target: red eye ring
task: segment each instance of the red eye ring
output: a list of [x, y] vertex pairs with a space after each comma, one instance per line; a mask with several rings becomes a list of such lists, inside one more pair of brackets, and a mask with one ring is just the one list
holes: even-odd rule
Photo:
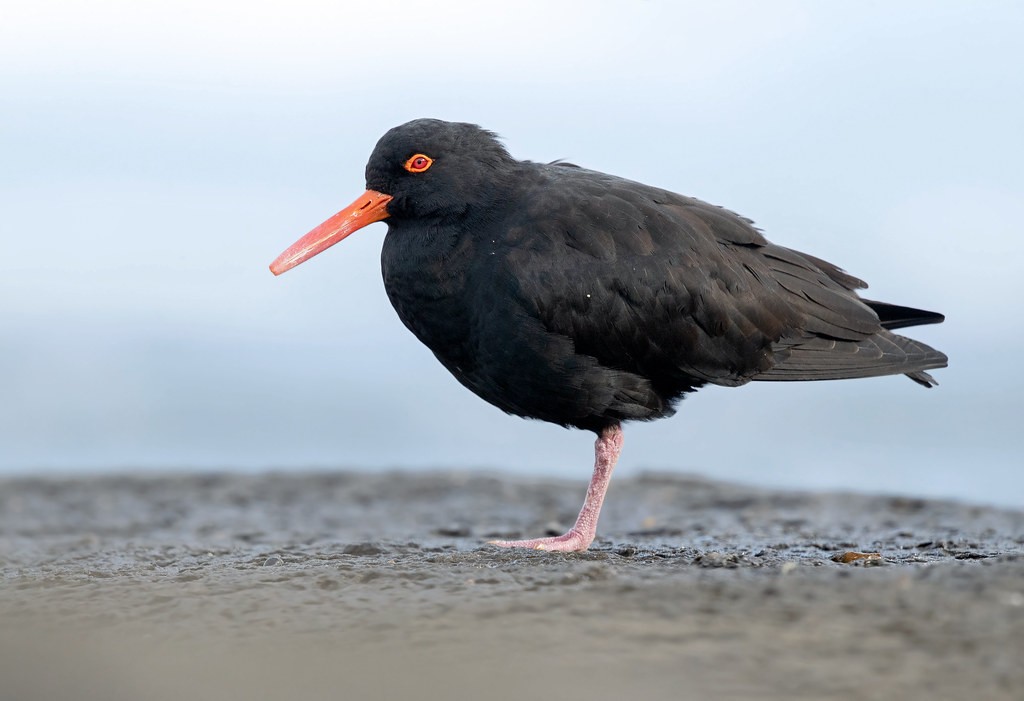
[[433, 160], [429, 157], [421, 153], [417, 153], [409, 158], [404, 164], [404, 168], [411, 173], [420, 173], [425, 171], [431, 167]]

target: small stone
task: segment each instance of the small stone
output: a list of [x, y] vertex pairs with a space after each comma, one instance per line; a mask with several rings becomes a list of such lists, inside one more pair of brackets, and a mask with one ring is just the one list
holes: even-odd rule
[[883, 558], [880, 553], [867, 553], [852, 551], [845, 552], [836, 554], [832, 559], [833, 561], [844, 564], [848, 564], [859, 561], [879, 561]]

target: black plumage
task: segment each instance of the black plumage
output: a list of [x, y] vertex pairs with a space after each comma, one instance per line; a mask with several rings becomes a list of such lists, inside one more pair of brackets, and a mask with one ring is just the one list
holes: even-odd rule
[[[863, 282], [824, 260], [770, 243], [750, 221], [723, 208], [657, 188], [563, 163], [545, 164], [514, 160], [491, 133], [474, 125], [422, 119], [392, 129], [381, 138], [366, 167], [367, 195], [384, 198], [383, 204], [354, 204], [286, 251], [271, 268], [280, 273], [312, 255], [310, 239], [322, 240], [338, 222], [374, 210], [376, 218], [355, 222], [354, 229], [386, 217], [388, 227], [381, 258], [386, 291], [401, 320], [463, 385], [505, 412], [597, 432], [599, 461], [603, 439], [616, 434], [621, 446], [620, 422], [669, 416], [682, 396], [707, 384], [737, 386], [752, 381], [824, 380], [902, 374], [927, 387], [935, 383], [926, 370], [946, 366], [946, 356], [920, 342], [892, 333], [892, 329], [943, 321], [940, 314], [859, 298]], [[579, 537], [563, 548], [551, 538], [513, 544], [576, 550]]]

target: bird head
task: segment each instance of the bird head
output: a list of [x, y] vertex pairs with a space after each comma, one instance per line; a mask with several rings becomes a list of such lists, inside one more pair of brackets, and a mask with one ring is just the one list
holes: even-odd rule
[[389, 130], [378, 142], [366, 166], [366, 191], [351, 204], [305, 235], [280, 255], [269, 267], [278, 276], [339, 242], [352, 233], [374, 222], [389, 218], [394, 223], [415, 219], [423, 222], [452, 220], [463, 216], [474, 204], [490, 201], [500, 172], [515, 163], [493, 133], [473, 124], [448, 122], [434, 119], [417, 119]]

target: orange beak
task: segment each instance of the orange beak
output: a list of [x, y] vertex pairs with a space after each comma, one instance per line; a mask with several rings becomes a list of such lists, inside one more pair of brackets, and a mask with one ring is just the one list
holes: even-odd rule
[[300, 264], [339, 242], [352, 233], [372, 223], [383, 220], [389, 216], [386, 207], [393, 197], [373, 190], [368, 190], [350, 205], [325, 221], [293, 244], [272, 262], [269, 268], [274, 275], [278, 275]]

